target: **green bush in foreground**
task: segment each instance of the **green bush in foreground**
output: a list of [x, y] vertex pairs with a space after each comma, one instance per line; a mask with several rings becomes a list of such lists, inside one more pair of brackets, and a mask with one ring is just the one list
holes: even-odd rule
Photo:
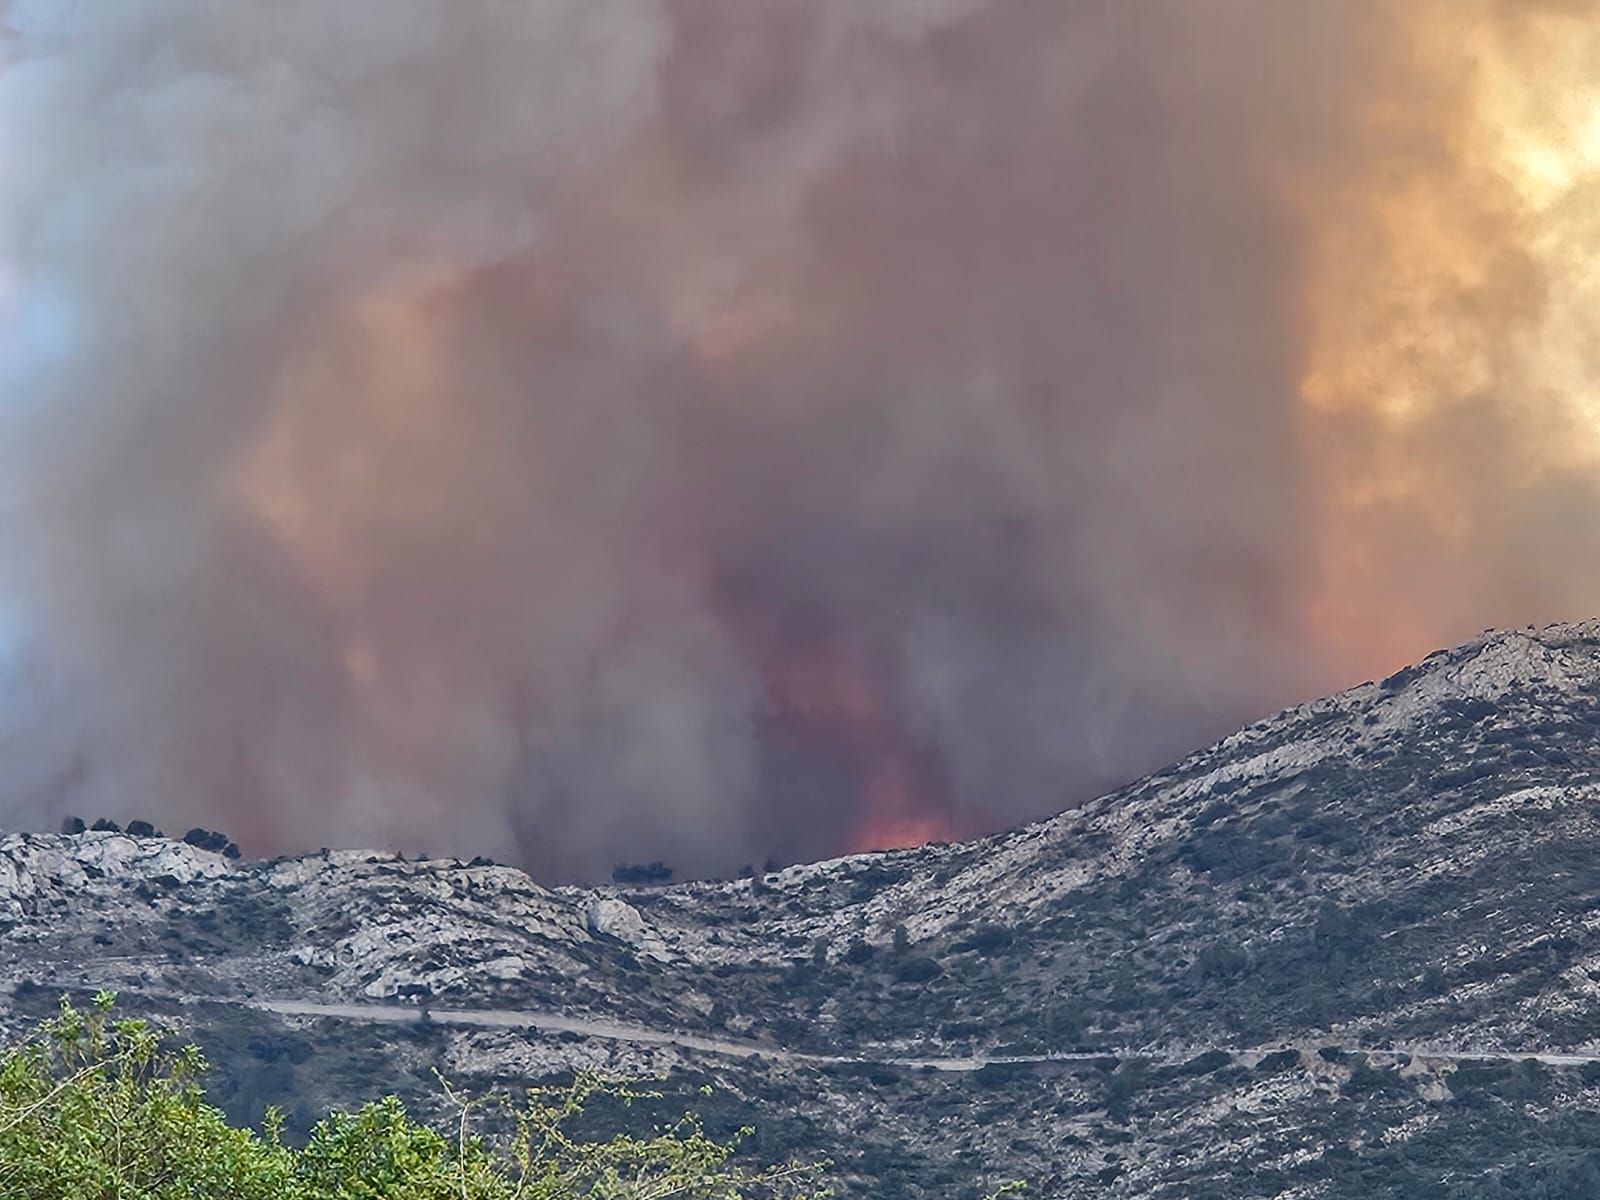
[[519, 1108], [499, 1101], [513, 1131], [495, 1140], [475, 1135], [473, 1117], [482, 1106], [446, 1091], [458, 1114], [447, 1134], [415, 1122], [394, 1097], [349, 1113], [333, 1113], [316, 1126], [303, 1149], [282, 1142], [280, 1117], [269, 1112], [263, 1133], [234, 1128], [205, 1100], [199, 1080], [206, 1066], [195, 1046], [172, 1051], [146, 1022], [112, 1016], [114, 997], [106, 994], [86, 1013], [63, 1003], [60, 1014], [21, 1044], [0, 1054], [0, 1198], [7, 1200], [564, 1200], [579, 1197], [601, 1200], [820, 1200], [815, 1167], [786, 1165], [753, 1173], [731, 1161], [735, 1145], [708, 1138], [694, 1117], [645, 1139], [619, 1135], [605, 1142], [576, 1141], [565, 1131], [589, 1098], [604, 1091], [627, 1098], [627, 1090], [583, 1075], [569, 1089], [533, 1091]]

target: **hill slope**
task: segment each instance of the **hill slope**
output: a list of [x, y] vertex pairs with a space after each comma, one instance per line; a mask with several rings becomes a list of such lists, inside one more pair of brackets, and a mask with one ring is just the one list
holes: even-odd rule
[[[12, 989], [6, 1019], [19, 1022], [69, 987], [111, 987], [184, 1017], [219, 1063], [233, 1114], [252, 1119], [268, 1100], [303, 1109], [392, 1089], [426, 1093], [431, 1064], [471, 1083], [518, 1082], [580, 1065], [672, 1073], [669, 1092], [719, 1082], [712, 1118], [733, 1126], [760, 1112], [764, 1154], [787, 1147], [834, 1154], [847, 1195], [961, 1197], [1019, 1175], [1045, 1196], [1467, 1196], [1600, 1194], [1600, 1066], [1585, 1060], [1600, 1044], [1600, 622], [1490, 635], [1377, 682], [1285, 712], [1084, 808], [984, 841], [796, 866], [758, 879], [650, 889], [544, 890], [511, 868], [350, 852], [249, 864], [157, 838], [15, 835], [0, 840], [0, 982]], [[440, 1016], [426, 1023], [372, 1020], [406, 1014], [357, 1006], [425, 1005]], [[660, 1041], [672, 1033], [700, 1038], [698, 1048]]]

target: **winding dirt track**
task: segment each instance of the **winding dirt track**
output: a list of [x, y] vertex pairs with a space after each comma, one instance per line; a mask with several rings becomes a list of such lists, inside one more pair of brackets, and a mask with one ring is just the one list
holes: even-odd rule
[[[785, 1050], [756, 1042], [714, 1038], [595, 1019], [575, 1018], [545, 1012], [495, 1009], [471, 1010], [429, 1008], [426, 1015], [434, 1024], [531, 1030], [645, 1045], [661, 1045], [704, 1054], [745, 1059], [758, 1058], [794, 1064], [892, 1066], [958, 1073], [976, 1071], [987, 1066], [1087, 1062], [1108, 1058], [1140, 1060], [1155, 1065], [1179, 1065], [1204, 1052], [1206, 1048], [1156, 1049], [1117, 1049], [1053, 1054], [950, 1057], [827, 1055]], [[1458, 1062], [1535, 1060], [1549, 1066], [1578, 1066], [1600, 1062], [1600, 1052], [1587, 1053], [1415, 1046], [1364, 1047], [1347, 1046], [1344, 1051], [1402, 1062], [1424, 1059]], [[280, 1015], [397, 1024], [417, 1023], [424, 1011], [412, 1006], [372, 1004], [337, 1004], [297, 1001], [187, 997], [190, 1002], [225, 1003]], [[1229, 1053], [1260, 1055], [1282, 1050], [1313, 1051], [1330, 1043], [1283, 1044], [1241, 1048], [1220, 1047]]]

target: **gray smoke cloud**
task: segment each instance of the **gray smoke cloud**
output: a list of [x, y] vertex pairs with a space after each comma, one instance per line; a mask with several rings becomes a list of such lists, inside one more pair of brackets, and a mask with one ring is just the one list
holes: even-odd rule
[[1322, 576], [1316, 448], [1297, 400], [1306, 366], [1305, 211], [1288, 193], [1363, 153], [1362, 96], [1405, 89], [1410, 35], [1379, 6], [1171, 5], [974, 0], [646, 5], [608, 0], [288, 0], [270, 5], [11, 0], [0, 85], [0, 807], [7, 824], [42, 825], [69, 811], [224, 827], [256, 853], [373, 843], [518, 860], [548, 879], [596, 876], [618, 860], [662, 858], [689, 872], [993, 828], [1060, 809], [1362, 668], [1314, 645]]

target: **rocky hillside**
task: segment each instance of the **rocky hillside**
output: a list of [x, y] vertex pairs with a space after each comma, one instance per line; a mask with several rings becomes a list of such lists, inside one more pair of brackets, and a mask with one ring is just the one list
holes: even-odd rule
[[[653, 888], [545, 890], [510, 867], [356, 852], [252, 863], [176, 842], [104, 832], [0, 839], [0, 988], [10, 992], [3, 1019], [21, 1023], [68, 989], [109, 987], [189, 1024], [220, 1067], [220, 1087], [237, 1118], [277, 1101], [294, 1113], [387, 1090], [429, 1095], [433, 1064], [474, 1085], [527, 1082], [583, 1065], [668, 1075], [666, 1107], [703, 1082], [717, 1083], [711, 1117], [733, 1127], [760, 1113], [762, 1150], [831, 1155], [846, 1196], [963, 1197], [1021, 1176], [1042, 1196], [1482, 1197], [1600, 1195], [1600, 1009], [1600, 622], [1490, 635], [1391, 676], [1262, 721], [1173, 767], [1068, 814], [984, 841], [796, 866], [754, 879]], [[702, 1049], [640, 1038], [640, 1029], [704, 1039]]]

